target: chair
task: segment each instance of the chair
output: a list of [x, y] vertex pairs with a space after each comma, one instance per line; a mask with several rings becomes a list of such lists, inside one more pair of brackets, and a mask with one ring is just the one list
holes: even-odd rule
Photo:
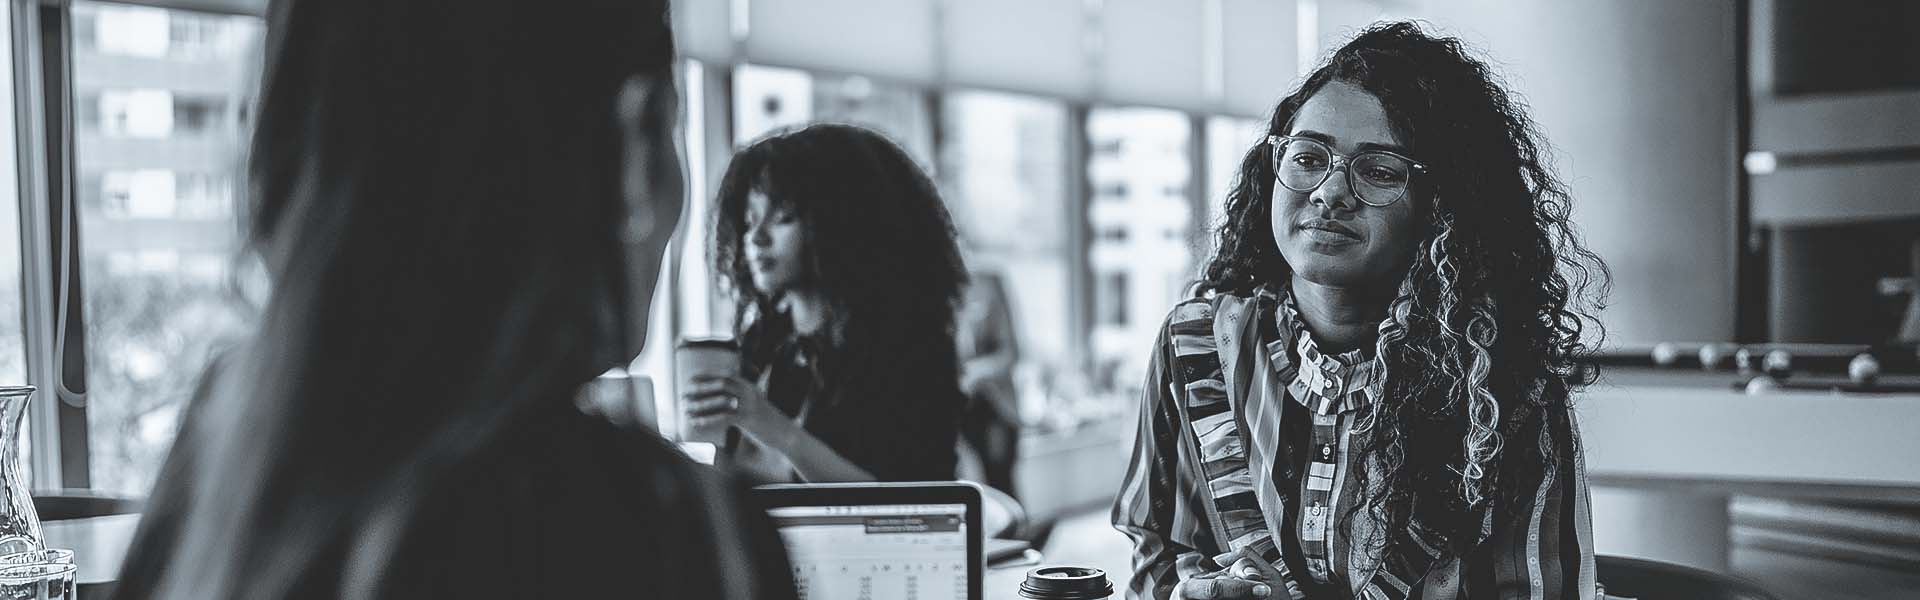
[[1596, 557], [1597, 580], [1603, 585], [1607, 596], [1651, 600], [1779, 600], [1780, 598], [1751, 582], [1740, 578], [1670, 563], [1618, 556], [1601, 555]]
[[59, 521], [113, 515], [139, 513], [142, 508], [142, 502], [136, 499], [111, 495], [84, 489], [61, 489], [34, 492], [32, 500], [41, 521]]
[[1008, 494], [982, 483], [970, 482], [974, 484], [981, 492], [984, 531], [985, 537], [996, 538], [1014, 537], [1028, 528], [1028, 517], [1022, 505]]

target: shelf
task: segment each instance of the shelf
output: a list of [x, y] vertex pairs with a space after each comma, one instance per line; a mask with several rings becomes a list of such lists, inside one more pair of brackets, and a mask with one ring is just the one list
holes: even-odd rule
[[1871, 162], [1783, 168], [1771, 173], [1752, 176], [1752, 219], [1757, 224], [1776, 226], [1803, 226], [1868, 222], [1920, 217], [1920, 161]]

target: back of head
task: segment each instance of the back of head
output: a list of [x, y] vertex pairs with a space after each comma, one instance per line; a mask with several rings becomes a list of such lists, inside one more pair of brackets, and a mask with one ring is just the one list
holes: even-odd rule
[[[275, 284], [252, 344], [233, 356], [196, 411], [196, 439], [183, 439], [175, 457], [191, 460], [192, 481], [162, 481], [154, 500], [179, 506], [169, 565], [155, 596], [189, 598], [335, 596], [339, 590], [299, 589], [307, 582], [353, 582], [379, 573], [355, 573], [330, 554], [361, 543], [379, 519], [404, 518], [438, 472], [528, 413], [571, 409], [571, 388], [626, 358], [628, 315], [621, 235], [627, 224], [616, 101], [626, 83], [637, 77], [670, 92], [673, 53], [665, 0], [281, 0], [271, 7], [266, 75], [251, 159], [250, 241], [265, 257]], [[671, 124], [656, 123], [641, 135], [669, 136]]]

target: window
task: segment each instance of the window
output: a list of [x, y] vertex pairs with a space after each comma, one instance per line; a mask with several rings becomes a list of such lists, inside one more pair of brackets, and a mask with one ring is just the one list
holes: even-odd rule
[[[5, 77], [7, 84], [0, 88], [0, 113], [8, 116], [0, 119], [0, 141], [4, 141], [4, 148], [0, 148], [0, 188], [6, 191], [0, 193], [0, 381], [10, 386], [28, 382], [25, 361], [25, 337], [23, 327], [23, 288], [21, 264], [21, 249], [16, 142], [14, 92], [11, 77]], [[11, 11], [0, 11], [0, 64], [12, 65]]]
[[169, 23], [175, 12], [160, 8], [124, 5], [82, 0], [76, 3], [73, 13], [75, 24], [92, 23], [92, 35], [75, 37], [77, 41], [85, 41], [96, 45], [77, 47], [76, 51], [93, 51], [100, 54], [131, 58], [163, 58], [167, 53], [171, 35]]
[[176, 172], [168, 169], [138, 169], [134, 170], [113, 170], [105, 172], [101, 177], [103, 184], [103, 200], [100, 216], [107, 219], [170, 219], [176, 214]]
[[[109, 137], [164, 139], [171, 134], [174, 124], [173, 97], [171, 91], [162, 89], [98, 89], [100, 122], [100, 133]], [[96, 90], [85, 90], [78, 93], [78, 97], [87, 97]], [[81, 76], [82, 71], [76, 71], [76, 80]], [[104, 87], [112, 82], [102, 82]]]
[[176, 172], [174, 195], [176, 199], [175, 215], [182, 220], [219, 220], [230, 223], [234, 215], [232, 191], [229, 174], [223, 173]]
[[1227, 117], [1212, 117], [1207, 120], [1205, 163], [1207, 174], [1205, 194], [1206, 206], [1205, 229], [1208, 233], [1208, 242], [1199, 247], [1210, 251], [1213, 232], [1224, 220], [1224, 212], [1228, 194], [1246, 153], [1256, 145], [1264, 143], [1265, 121]]
[[[1144, 108], [1096, 108], [1089, 111], [1086, 125], [1089, 146], [1100, 150], [1087, 159], [1088, 178], [1099, 200], [1088, 207], [1087, 216], [1092, 231], [1126, 230], [1122, 235], [1096, 235], [1090, 244], [1088, 262], [1095, 282], [1092, 303], [1097, 318], [1091, 336], [1090, 358], [1100, 389], [1128, 391], [1137, 386], [1162, 318], [1184, 292], [1185, 282], [1194, 276], [1195, 254], [1187, 240], [1192, 229], [1194, 206], [1185, 193], [1191, 181], [1191, 120], [1184, 112]], [[1181, 281], [1181, 285], [1164, 285], [1169, 281]]]
[[1068, 136], [1069, 112], [1065, 104], [1043, 98], [959, 90], [943, 96], [940, 116], [943, 135], [938, 182], [960, 231], [967, 262], [974, 271], [998, 274], [1007, 295], [1022, 359], [1016, 373], [1024, 413], [1032, 417], [1048, 409], [1049, 391], [1072, 385], [1062, 379], [1078, 375], [1074, 344], [1071, 260]]
[[81, 135], [74, 146], [78, 181], [99, 184], [99, 202], [82, 202], [78, 216], [87, 339], [89, 457], [93, 487], [110, 492], [144, 494], [172, 441], [181, 409], [209, 359], [247, 329], [249, 309], [229, 290], [242, 239], [232, 196], [246, 124], [231, 107], [249, 104], [260, 59], [260, 19], [91, 2], [74, 3], [75, 23], [91, 23], [95, 36], [77, 38], [72, 85], [77, 98], [99, 97], [100, 136]]
[[222, 107], [220, 99], [198, 98], [183, 98], [174, 98], [173, 107], [173, 128], [181, 133], [196, 134], [205, 133], [219, 125], [219, 120], [225, 116], [221, 114]]
[[735, 143], [743, 144], [777, 129], [814, 122], [848, 123], [871, 128], [885, 135], [903, 148], [925, 169], [933, 172], [932, 123], [926, 93], [916, 88], [879, 82], [866, 77], [812, 73], [798, 70], [752, 65], [742, 65], [735, 70]]
[[1120, 327], [1128, 324], [1128, 297], [1131, 296], [1127, 273], [1122, 271], [1112, 271], [1101, 275], [1098, 293], [1096, 297], [1098, 305], [1097, 312], [1099, 325]]

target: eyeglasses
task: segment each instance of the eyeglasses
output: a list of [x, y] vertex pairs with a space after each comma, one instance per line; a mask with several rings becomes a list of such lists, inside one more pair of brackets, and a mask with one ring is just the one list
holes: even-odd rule
[[1280, 184], [1295, 192], [1310, 193], [1322, 185], [1334, 171], [1345, 167], [1348, 188], [1362, 203], [1376, 207], [1390, 206], [1405, 196], [1412, 176], [1427, 172], [1427, 166], [1399, 154], [1381, 150], [1363, 151], [1350, 156], [1337, 154], [1323, 142], [1310, 138], [1287, 136], [1268, 136], [1266, 141], [1271, 150], [1272, 167]]

